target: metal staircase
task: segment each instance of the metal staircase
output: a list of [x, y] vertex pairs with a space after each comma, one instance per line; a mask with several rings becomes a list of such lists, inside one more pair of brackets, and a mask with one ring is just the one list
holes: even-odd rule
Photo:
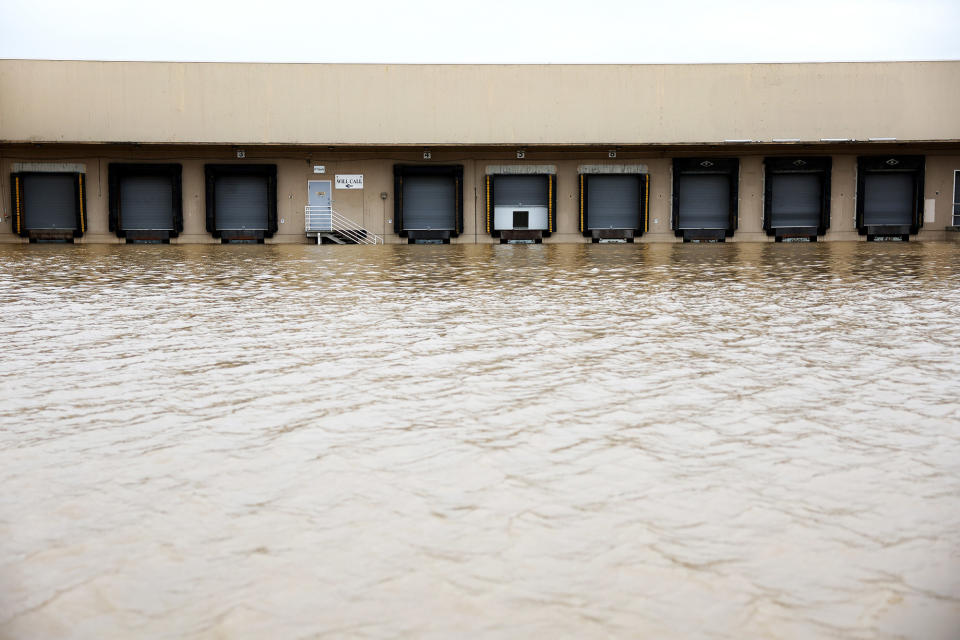
[[383, 244], [384, 240], [382, 236], [375, 234], [353, 221], [338, 213], [329, 206], [305, 206], [305, 230], [308, 237], [316, 237], [318, 245], [325, 241], [336, 244]]

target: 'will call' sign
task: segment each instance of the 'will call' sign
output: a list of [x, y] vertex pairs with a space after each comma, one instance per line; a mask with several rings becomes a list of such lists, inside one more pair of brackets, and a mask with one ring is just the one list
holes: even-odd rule
[[354, 175], [335, 175], [335, 189], [346, 189], [363, 190], [363, 174], [356, 174]]

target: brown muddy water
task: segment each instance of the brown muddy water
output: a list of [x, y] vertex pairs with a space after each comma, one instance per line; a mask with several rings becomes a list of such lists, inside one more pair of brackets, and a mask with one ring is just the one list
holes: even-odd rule
[[960, 244], [833, 243], [808, 245], [316, 246], [0, 246], [0, 638], [542, 638], [959, 638], [960, 613]]

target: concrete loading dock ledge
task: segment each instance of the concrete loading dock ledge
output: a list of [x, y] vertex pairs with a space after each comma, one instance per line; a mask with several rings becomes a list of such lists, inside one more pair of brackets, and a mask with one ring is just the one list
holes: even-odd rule
[[960, 62], [698, 65], [342, 65], [101, 62], [4, 60], [0, 62], [0, 242], [58, 241], [113, 243], [317, 242], [325, 233], [306, 233], [308, 205], [316, 201], [369, 236], [388, 242], [639, 242], [911, 239], [955, 240], [960, 219]]

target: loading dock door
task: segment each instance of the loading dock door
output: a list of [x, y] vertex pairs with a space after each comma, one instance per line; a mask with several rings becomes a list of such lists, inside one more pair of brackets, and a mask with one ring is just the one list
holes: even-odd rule
[[819, 227], [821, 223], [822, 194], [821, 179], [817, 174], [774, 174], [770, 176], [772, 200], [771, 207], [771, 228], [802, 227]]
[[[539, 230], [549, 230], [548, 179], [546, 175], [496, 175], [494, 179], [494, 230], [526, 229]], [[526, 226], [517, 226], [516, 221], [526, 219]], [[526, 212], [526, 216], [515, 217], [514, 212]]]
[[866, 174], [863, 179], [864, 202], [863, 207], [863, 224], [868, 226], [873, 225], [911, 225], [913, 221], [915, 196], [914, 189], [914, 175], [909, 173]]
[[729, 178], [725, 175], [705, 174], [679, 175], [678, 192], [679, 198], [678, 229], [725, 229], [729, 226], [730, 188]]
[[408, 175], [403, 178], [402, 188], [403, 208], [403, 226], [405, 230], [447, 230], [451, 231], [456, 229], [456, 191], [453, 177], [438, 175]]
[[52, 174], [48, 175], [35, 174], [22, 176], [25, 207], [24, 228], [28, 230], [77, 230], [77, 198], [75, 190], [76, 178], [71, 175]]
[[589, 175], [589, 187], [587, 194], [589, 217], [589, 229], [635, 229], [639, 227], [640, 213], [640, 183], [636, 175]]
[[216, 230], [268, 230], [268, 181], [263, 175], [221, 175], [216, 178], [215, 191]]
[[173, 187], [169, 178], [164, 176], [130, 176], [122, 178], [120, 186], [121, 227], [124, 231], [141, 230], [174, 230]]

